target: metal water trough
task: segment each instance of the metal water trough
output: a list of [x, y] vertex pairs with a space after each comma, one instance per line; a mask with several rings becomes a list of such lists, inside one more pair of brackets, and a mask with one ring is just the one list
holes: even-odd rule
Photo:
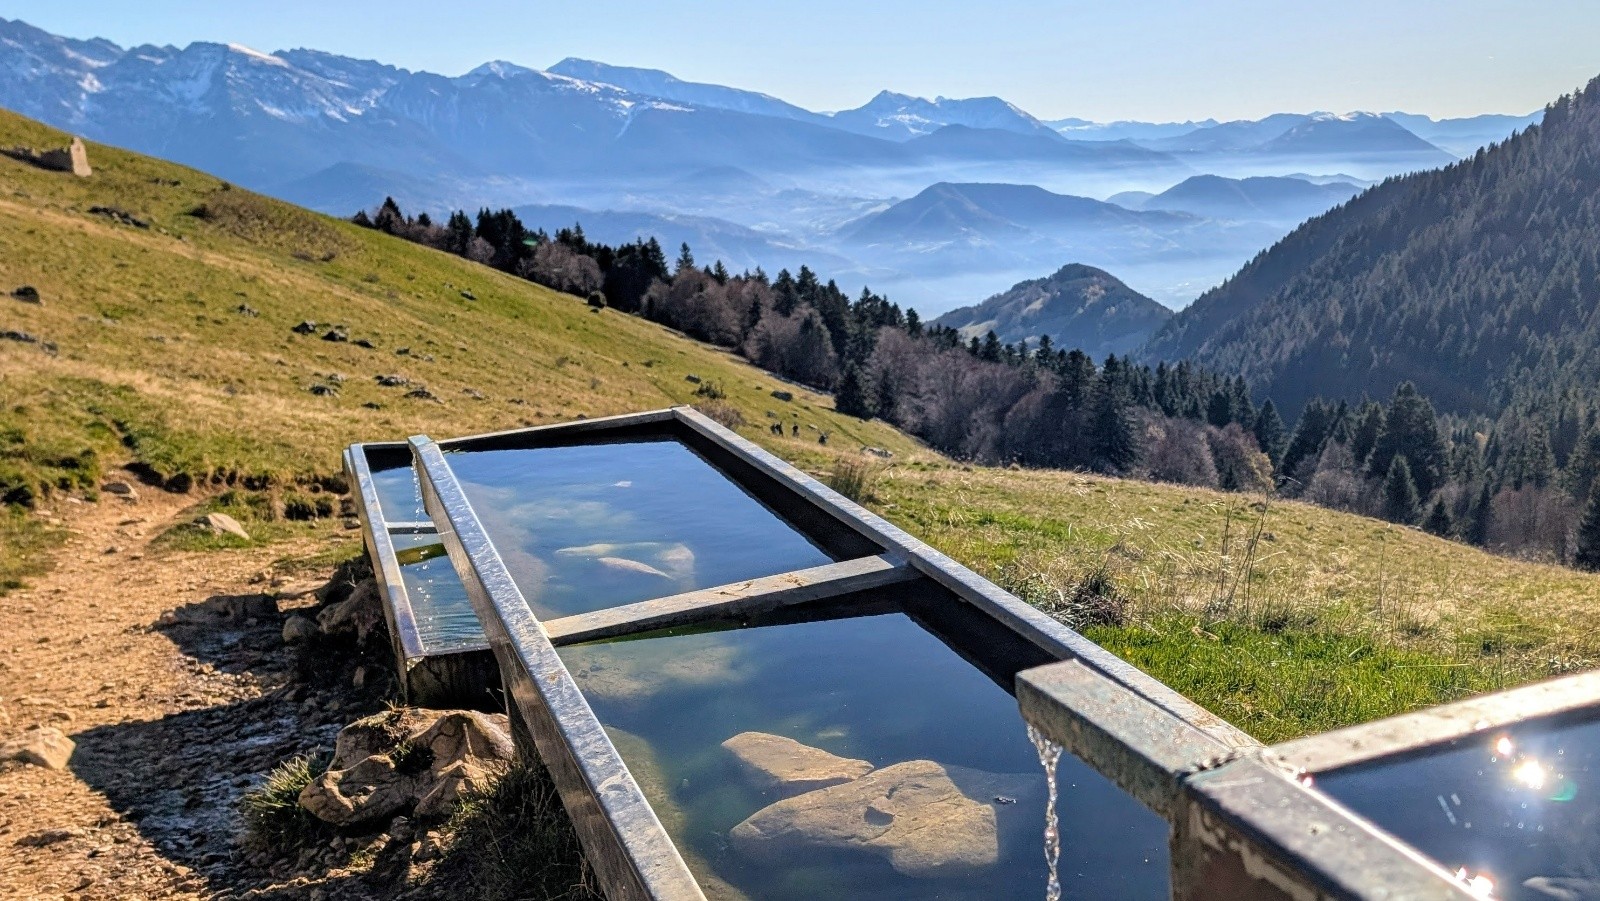
[[[1318, 775], [1450, 742], [1484, 728], [1596, 707], [1600, 677], [1580, 677], [1268, 748], [1147, 675], [767, 452], [687, 408], [674, 409], [436, 442], [422, 435], [409, 440], [425, 508], [482, 623], [519, 736], [548, 767], [603, 887], [611, 899], [701, 899], [704, 894], [556, 651], [556, 646], [677, 626], [778, 615], [799, 605], [832, 604], [836, 615], [872, 612], [890, 596], [919, 596], [926, 612], [954, 634], [965, 631], [1011, 648], [1002, 667], [973, 654], [968, 659], [1017, 697], [1023, 718], [1171, 823], [1172, 897], [1179, 899], [1433, 899], [1482, 897], [1466, 881], [1315, 786]], [[536, 618], [450, 467], [448, 451], [570, 446], [633, 438], [678, 440], [838, 560], [830, 565], [545, 621]], [[405, 638], [404, 592], [388, 592], [398, 658], [415, 673], [427, 655]], [[361, 501], [371, 550], [383, 570], [386, 528], [372, 527], [374, 503], [363, 485]], [[364, 459], [354, 447], [346, 459], [358, 486]]]
[[[407, 515], [408, 510], [385, 511], [374, 475], [376, 469], [411, 468], [411, 451], [405, 443], [375, 443], [352, 445], [344, 454], [344, 466], [362, 525], [363, 538], [383, 602], [383, 607], [396, 659], [396, 671], [403, 698], [412, 705], [437, 708], [466, 707], [493, 709], [502, 702], [493, 692], [499, 688], [499, 672], [485, 636], [442, 644], [430, 642], [420, 626], [395, 548], [395, 539], [438, 535], [432, 521]], [[420, 509], [420, 493], [415, 502]]]

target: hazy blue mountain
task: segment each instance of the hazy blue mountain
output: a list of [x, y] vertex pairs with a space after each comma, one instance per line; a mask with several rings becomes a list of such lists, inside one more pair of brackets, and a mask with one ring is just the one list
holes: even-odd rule
[[1124, 354], [1138, 347], [1173, 314], [1169, 309], [1132, 289], [1102, 269], [1080, 264], [1068, 264], [1048, 277], [1024, 281], [976, 305], [954, 310], [937, 318], [935, 323], [958, 329], [964, 337], [981, 336], [992, 329], [1004, 343], [1026, 340], [1036, 347], [1041, 335], [1048, 335], [1055, 346], [1062, 349], [1080, 348], [1098, 359], [1110, 354]]
[[1334, 155], [1344, 153], [1413, 153], [1437, 156], [1437, 164], [1447, 164], [1455, 158], [1411, 132], [1395, 121], [1373, 113], [1356, 113], [1344, 114], [1316, 113], [1255, 148], [1258, 152], [1291, 155]]
[[1268, 116], [1258, 120], [1237, 120], [1202, 126], [1187, 132], [1167, 137], [1138, 141], [1142, 146], [1170, 152], [1210, 153], [1252, 150], [1279, 136], [1310, 118], [1302, 114], [1282, 113]]
[[1415, 134], [1446, 151], [1460, 157], [1472, 155], [1479, 148], [1504, 140], [1513, 134], [1539, 122], [1544, 115], [1541, 110], [1524, 116], [1493, 114], [1435, 120], [1428, 116], [1397, 112], [1383, 113], [1384, 117], [1396, 122]]
[[1353, 184], [1338, 182], [1319, 184], [1291, 177], [1255, 177], [1235, 179], [1212, 175], [1201, 175], [1192, 177], [1135, 205], [1121, 201], [1114, 201], [1134, 209], [1182, 212], [1213, 219], [1224, 219], [1298, 222], [1321, 213], [1359, 193], [1360, 188]]
[[569, 57], [550, 67], [548, 72], [588, 82], [609, 84], [633, 93], [687, 103], [703, 107], [825, 124], [829, 121], [829, 117], [809, 111], [766, 94], [717, 85], [682, 81], [669, 73], [658, 70], [610, 65], [606, 63]]
[[997, 97], [958, 99], [938, 97], [934, 101], [884, 90], [859, 108], [835, 112], [831, 118], [835, 126], [859, 133], [899, 141], [933, 133], [946, 126], [959, 125], [977, 129], [993, 129], [1031, 135], [1057, 136], [1051, 128], [1015, 106]]
[[[875, 271], [919, 274], [926, 278], [991, 273], [1008, 284], [1071, 258], [1102, 267], [1119, 266], [1134, 274], [1163, 300], [1179, 306], [1257, 253], [1283, 231], [1280, 227], [1253, 222], [1231, 223], [1166, 211], [1132, 211], [1108, 202], [1050, 192], [1031, 185], [942, 183], [846, 225], [836, 235], [838, 250]], [[931, 310], [948, 309], [947, 300], [923, 305]], [[876, 277], [874, 284], [901, 283]]]

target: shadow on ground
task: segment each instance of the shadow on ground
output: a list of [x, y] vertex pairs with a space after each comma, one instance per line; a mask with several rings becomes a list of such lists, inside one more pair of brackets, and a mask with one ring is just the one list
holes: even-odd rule
[[[304, 898], [313, 894], [306, 884], [282, 885], [296, 875], [317, 880], [315, 896], [329, 898], [391, 897], [367, 879], [341, 876], [322, 878], [342, 857], [325, 844], [298, 854], [276, 857], [243, 847], [239, 801], [244, 794], [260, 785], [266, 774], [287, 758], [330, 751], [340, 729], [353, 720], [384, 709], [394, 683], [381, 664], [351, 649], [320, 642], [286, 647], [282, 638], [283, 615], [268, 609], [268, 597], [220, 596], [179, 609], [155, 626], [183, 651], [197, 687], [174, 701], [194, 708], [153, 720], [95, 727], [74, 735], [77, 746], [69, 765], [74, 774], [103, 796], [165, 858], [202, 881], [209, 897]], [[355, 668], [365, 667], [361, 688], [352, 684]], [[370, 877], [381, 880], [384, 868], [375, 868]]]

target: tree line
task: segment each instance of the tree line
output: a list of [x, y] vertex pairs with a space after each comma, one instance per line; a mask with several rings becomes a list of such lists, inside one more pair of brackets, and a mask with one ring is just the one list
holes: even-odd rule
[[388, 198], [374, 213], [357, 213], [354, 221], [679, 330], [691, 337], [730, 349], [770, 372], [833, 394], [840, 413], [884, 420], [954, 457], [984, 464], [1062, 468], [1229, 490], [1271, 490], [1329, 507], [1383, 518], [1507, 553], [1600, 568], [1600, 501], [1591, 501], [1600, 471], [1600, 433], [1594, 411], [1547, 425], [1537, 409], [1505, 414], [1498, 422], [1438, 416], [1430, 400], [1406, 381], [1386, 403], [1309, 400], [1290, 431], [1270, 398], [1258, 406], [1242, 376], [1228, 377], [1189, 362], [1142, 364], [1114, 355], [1097, 362], [1078, 349], [1058, 348], [1048, 340], [1003, 344], [994, 333], [965, 339], [954, 329], [922, 323], [920, 316], [865, 288], [854, 300], [811, 270], [730, 273], [721, 262], [700, 266], [685, 243], [672, 263], [654, 238], [614, 246], [589, 240], [578, 225], [551, 233], [528, 229], [511, 210], [456, 211], [441, 227], [424, 214], [409, 218]]

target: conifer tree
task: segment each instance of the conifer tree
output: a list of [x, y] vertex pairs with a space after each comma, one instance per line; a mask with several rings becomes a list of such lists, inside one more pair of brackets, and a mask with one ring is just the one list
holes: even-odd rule
[[1452, 522], [1442, 498], [1436, 499], [1428, 515], [1421, 526], [1428, 533], [1442, 537], [1449, 537], [1452, 530]]
[[873, 414], [872, 398], [867, 389], [861, 368], [854, 362], [848, 362], [844, 368], [835, 396], [835, 408], [838, 412], [864, 419], [870, 418]]
[[1410, 468], [1404, 456], [1397, 455], [1393, 457], [1383, 484], [1383, 517], [1393, 522], [1410, 525], [1416, 521], [1419, 501], [1417, 488], [1411, 474]]
[[1284, 424], [1272, 400], [1268, 399], [1263, 404], [1256, 416], [1253, 432], [1260, 450], [1267, 455], [1275, 469], [1279, 467], [1285, 452], [1288, 438]]
[[1600, 489], [1591, 493], [1584, 515], [1578, 527], [1573, 565], [1585, 571], [1600, 571]]

